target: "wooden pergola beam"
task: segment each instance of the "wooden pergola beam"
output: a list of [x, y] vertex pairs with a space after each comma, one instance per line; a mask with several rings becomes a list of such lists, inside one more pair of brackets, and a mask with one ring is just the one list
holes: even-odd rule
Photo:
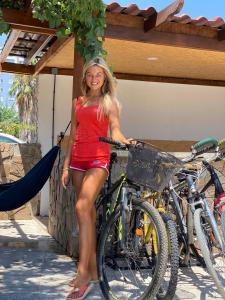
[[221, 41], [220, 42], [215, 38], [208, 37], [202, 36], [197, 36], [180, 33], [169, 32], [159, 31], [156, 29], [151, 30], [149, 33], [145, 33], [138, 28], [126, 28], [126, 31], [123, 26], [111, 25], [107, 26], [105, 34], [106, 38], [107, 38], [137, 42], [147, 43], [159, 45], [166, 45], [170, 46], [186, 48], [207, 50], [212, 51], [225, 52], [225, 42]]
[[176, 14], [180, 12], [183, 7], [184, 3], [184, 0], [177, 0], [175, 1], [159, 12], [158, 12], [157, 16], [156, 25], [155, 25], [156, 27], [163, 23], [167, 21], [170, 21], [170, 18]]
[[9, 54], [11, 50], [15, 44], [21, 32], [20, 30], [12, 30], [10, 34], [2, 51], [0, 55], [0, 63], [6, 62], [5, 61]]
[[42, 35], [41, 35], [34, 47], [30, 50], [25, 61], [26, 64], [28, 65], [35, 57], [39, 55], [39, 54], [42, 50], [49, 42], [52, 39], [53, 35], [46, 36]]
[[225, 80], [212, 80], [204, 79], [186, 78], [174, 77], [158, 76], [148, 75], [134, 74], [118, 73], [114, 73], [117, 79], [126, 80], [140, 81], [151, 82], [171, 83], [178, 84], [198, 85], [208, 86], [212, 86], [225, 87]]
[[171, 17], [180, 12], [183, 6], [184, 2], [184, 0], [177, 0], [162, 10], [158, 12], [158, 13], [154, 10], [150, 16], [144, 20], [144, 32], [147, 32], [155, 27], [156, 27], [170, 20]]
[[225, 39], [225, 28], [221, 29], [218, 31], [218, 41], [224, 41]]
[[37, 75], [47, 64], [52, 58], [58, 54], [61, 50], [62, 49], [74, 38], [72, 36], [67, 38], [62, 38], [55, 41], [54, 43], [47, 52], [39, 61], [35, 66], [35, 70], [34, 75]]
[[13, 29], [17, 29], [22, 31], [43, 34], [55, 34], [56, 30], [54, 29], [49, 28], [48, 23], [46, 22], [41, 22], [37, 19], [34, 19], [31, 14], [15, 9], [2, 8], [2, 12], [3, 16], [2, 17], [6, 22], [10, 24]]
[[23, 64], [8, 63], [6, 62], [1, 64], [2, 68], [2, 72], [13, 73], [18, 74], [29, 75], [33, 75], [34, 73], [34, 66], [27, 66]]
[[[177, 0], [158, 13], [154, 9], [148, 19], [141, 16], [137, 16], [121, 14], [117, 14], [109, 12], [106, 12], [106, 23], [116, 25], [127, 27], [135, 27], [140, 28], [147, 31], [151, 29], [156, 26], [158, 26], [169, 19], [173, 15], [179, 12], [183, 5], [183, 0]], [[49, 27], [47, 22], [42, 22], [37, 19], [34, 19], [32, 15], [32, 8], [31, 1], [27, 1], [26, 6], [26, 12], [15, 9], [2, 8], [3, 15], [3, 19], [12, 26], [12, 28], [20, 29], [23, 31], [28, 31], [37, 33], [39, 30], [41, 34], [44, 30], [46, 34], [54, 34], [57, 30], [49, 28]]]
[[[49, 28], [48, 22], [42, 22], [37, 19], [34, 19], [30, 13], [22, 11], [16, 9], [2, 8], [3, 18], [6, 22], [10, 24], [12, 28], [21, 30], [26, 32], [30, 32], [44, 34], [55, 34], [57, 29]], [[107, 24], [119, 25], [126, 27], [132, 27], [143, 28], [144, 18], [140, 16], [135, 16], [118, 14], [107, 12], [106, 15], [106, 20]]]
[[[179, 84], [197, 85], [210, 86], [225, 87], [225, 81], [221, 80], [215, 80], [201, 79], [189, 78], [171, 77], [159, 76], [147, 75], [135, 74], [119, 73], [115, 72], [114, 74], [117, 79], [126, 80], [152, 82], [170, 83]], [[35, 72], [35, 66], [27, 66], [22, 64], [6, 63], [2, 63], [2, 72], [33, 75]], [[73, 76], [75, 71], [72, 69], [58, 68], [58, 75], [62, 75]], [[41, 70], [40, 74], [52, 74], [52, 67], [46, 67]]]
[[152, 29], [156, 26], [157, 17], [157, 13], [155, 10], [149, 17], [144, 20], [144, 32], [147, 32]]
[[[107, 12], [106, 15], [107, 29], [106, 27], [105, 37], [108, 38], [120, 39], [138, 42], [154, 43], [182, 47], [201, 49], [216, 51], [225, 51], [225, 46], [223, 39], [224, 33], [223, 28], [217, 35], [217, 29], [211, 28], [202, 28], [203, 33], [202, 37], [198, 26], [190, 26], [190, 30], [186, 25], [173, 23], [169, 24], [171, 28], [176, 27], [174, 32], [170, 32], [168, 28], [165, 33], [162, 28], [160, 31], [152, 28], [151, 32], [144, 32], [144, 18], [139, 16], [135, 16], [111, 13]], [[49, 28], [47, 22], [42, 22], [23, 12], [18, 10], [9, 9], [3, 8], [3, 19], [11, 25], [13, 29], [29, 32], [51, 35], [51, 34], [55, 34], [56, 30]], [[164, 21], [163, 16], [158, 13], [156, 25]], [[206, 29], [209, 33], [209, 35], [215, 35], [215, 38], [207, 38], [205, 34]], [[222, 43], [218, 41], [218, 34], [221, 38]], [[185, 25], [185, 32], [183, 28]], [[190, 34], [187, 33], [191, 30]]]

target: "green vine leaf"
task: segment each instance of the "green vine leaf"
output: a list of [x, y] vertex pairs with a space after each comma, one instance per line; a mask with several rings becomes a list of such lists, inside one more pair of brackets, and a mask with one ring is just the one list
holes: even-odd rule
[[[100, 0], [32, 0], [33, 16], [41, 21], [48, 21], [50, 28], [57, 28], [57, 37], [62, 38], [73, 34], [76, 38], [76, 48], [84, 59], [86, 61], [87, 61], [99, 55], [106, 57], [106, 52], [103, 47], [104, 40], [104, 34], [106, 26], [105, 13], [106, 5]], [[10, 8], [23, 10], [25, 7], [25, 0], [0, 0], [0, 35], [6, 33], [10, 30], [10, 26], [3, 20], [2, 15], [1, 8]]]
[[100, 0], [32, 0], [33, 12], [33, 16], [42, 21], [48, 21], [50, 28], [57, 28], [57, 37], [61, 38], [73, 34], [76, 38], [76, 48], [84, 59], [86, 61], [87, 61], [99, 55], [106, 56], [106, 52], [103, 48], [104, 38], [104, 33], [106, 25], [105, 18], [105, 13], [106, 5]]
[[2, 17], [2, 12], [0, 8], [0, 35], [5, 34], [7, 34], [9, 32], [10, 28], [9, 24], [4, 21]]

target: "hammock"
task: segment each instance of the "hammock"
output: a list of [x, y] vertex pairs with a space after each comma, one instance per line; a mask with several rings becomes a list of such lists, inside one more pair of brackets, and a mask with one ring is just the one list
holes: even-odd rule
[[19, 208], [34, 197], [42, 188], [46, 182], [50, 175], [59, 150], [59, 146], [54, 146], [23, 178], [11, 183], [0, 184], [0, 211], [7, 211]]

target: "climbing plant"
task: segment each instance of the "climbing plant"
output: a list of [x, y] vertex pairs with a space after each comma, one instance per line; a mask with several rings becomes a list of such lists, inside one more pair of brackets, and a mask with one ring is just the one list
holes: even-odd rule
[[4, 33], [6, 34], [9, 30], [10, 26], [4, 21], [2, 17], [2, 12], [0, 8], [0, 35], [4, 34]]
[[[73, 35], [77, 38], [75, 44], [77, 49], [86, 62], [95, 56], [100, 55], [106, 56], [106, 52], [103, 48], [105, 23], [105, 10], [106, 6], [102, 0], [32, 0], [33, 14], [34, 17], [42, 21], [48, 21], [50, 28], [57, 28], [57, 37], [63, 37]], [[0, 4], [0, 8], [7, 7], [5, 8], [24, 9], [25, 5], [25, 1], [21, 0], [1, 0]], [[3, 20], [1, 10], [0, 13], [0, 34], [8, 32], [9, 28], [8, 24]]]
[[58, 37], [62, 37], [72, 35], [74, 35], [76, 39], [76, 47], [79, 52], [86, 61], [98, 55], [107, 55], [103, 47], [105, 23], [105, 9], [106, 7], [102, 0], [32, 0], [33, 8], [33, 16], [42, 21], [48, 21], [50, 28], [56, 28]]
[[3, 19], [2, 17], [2, 13], [1, 8], [8, 8], [17, 9], [21, 10], [25, 8], [25, 1], [23, 0], [1, 0], [0, 3], [0, 35], [9, 31], [10, 27]]

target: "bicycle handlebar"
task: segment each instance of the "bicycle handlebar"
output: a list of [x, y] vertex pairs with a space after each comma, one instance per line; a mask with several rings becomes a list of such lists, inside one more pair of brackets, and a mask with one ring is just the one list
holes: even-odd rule
[[103, 137], [99, 137], [99, 141], [110, 144], [116, 146], [116, 147], [124, 150], [129, 148], [129, 144], [124, 144], [114, 140], [108, 137], [107, 138]]
[[216, 148], [218, 145], [218, 140], [212, 137], [208, 137], [208, 138], [203, 139], [198, 142], [191, 147], [192, 154], [195, 156], [208, 152], [208, 151], [216, 149]]

